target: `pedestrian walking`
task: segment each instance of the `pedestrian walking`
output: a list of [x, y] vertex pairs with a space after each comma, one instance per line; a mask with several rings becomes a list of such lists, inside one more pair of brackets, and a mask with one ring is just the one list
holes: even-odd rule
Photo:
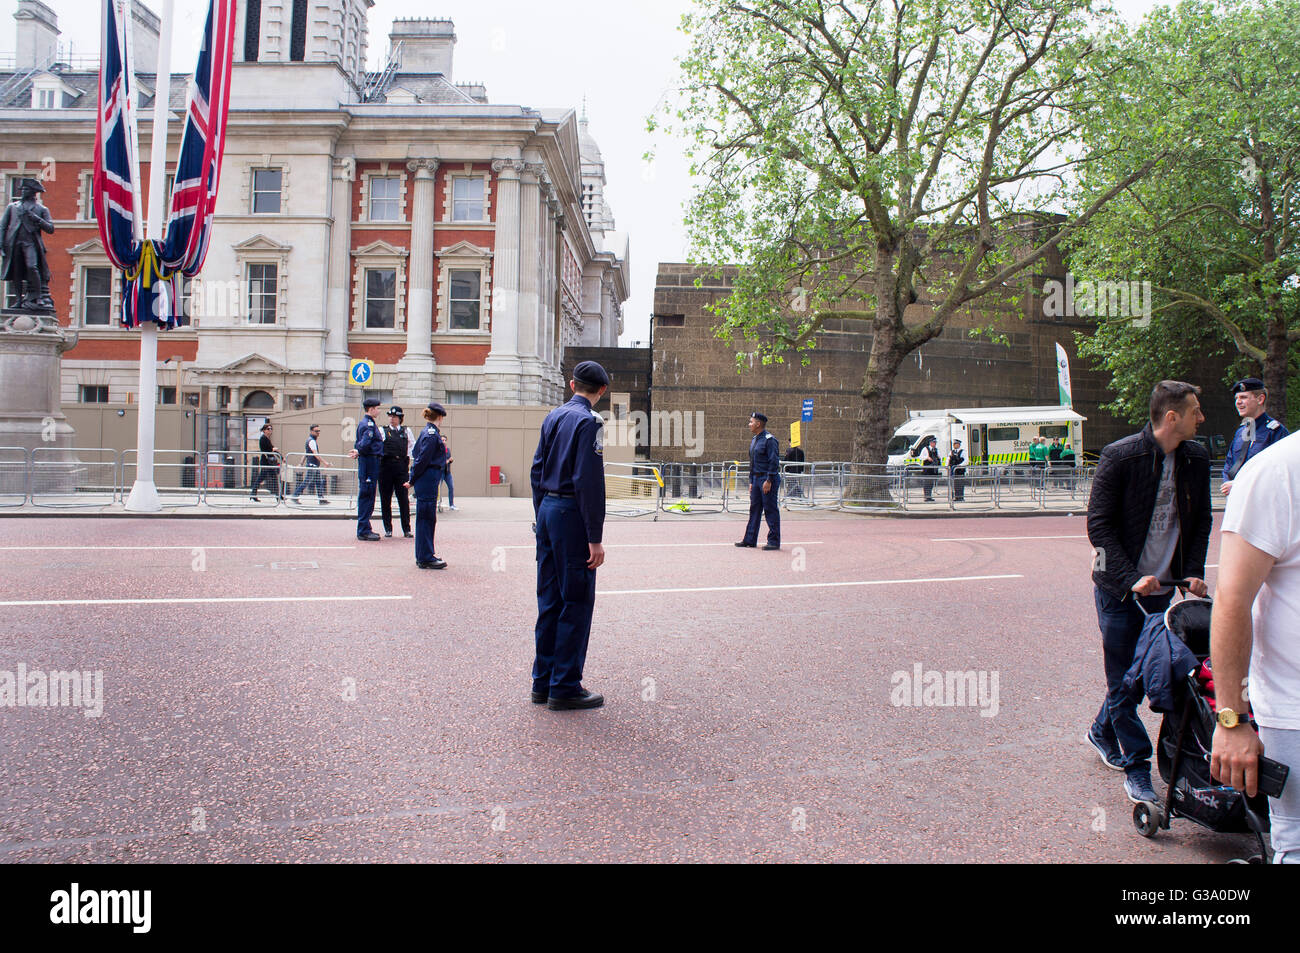
[[[453, 459], [450, 454], [450, 450], [449, 443], [444, 435], [443, 438], [443, 445], [448, 454], [445, 465], [442, 471], [442, 481], [446, 484], [448, 493], [448, 506], [450, 510], [455, 511], [457, 510], [454, 500], [454, 485], [451, 472], [451, 466]], [[439, 488], [438, 511], [442, 512], [441, 493], [441, 484]]]
[[357, 428], [354, 447], [348, 455], [357, 461], [358, 503], [357, 538], [366, 541], [380, 540], [380, 536], [373, 532], [370, 520], [373, 512], [383, 447], [383, 437], [375, 421], [380, 412], [381, 402], [376, 398], [366, 398], [363, 402], [363, 416]]
[[304, 489], [316, 489], [319, 504], [327, 504], [325, 486], [325, 478], [320, 469], [333, 466], [321, 456], [318, 443], [320, 432], [320, 426], [314, 422], [309, 428], [309, 435], [305, 443], [303, 458], [304, 471], [293, 492], [292, 497], [294, 501], [301, 504], [299, 497]]
[[1193, 595], [1205, 596], [1205, 561], [1211, 528], [1210, 473], [1208, 452], [1192, 439], [1204, 418], [1198, 401], [1199, 387], [1169, 379], [1156, 385], [1150, 400], [1150, 423], [1141, 431], [1103, 448], [1093, 481], [1087, 516], [1088, 536], [1094, 548], [1094, 596], [1101, 634], [1107, 694], [1086, 737], [1108, 767], [1126, 772], [1125, 791], [1132, 802], [1156, 801], [1150, 774], [1151, 742], [1137, 712], [1137, 705], [1123, 690], [1124, 677], [1131, 665], [1145, 618], [1138, 602], [1149, 613], [1166, 611], [1174, 591], [1170, 580], [1184, 580]]
[[[1285, 440], [1266, 454], [1255, 456], [1239, 470], [1223, 517], [1220, 562], [1212, 619], [1210, 648], [1214, 671], [1217, 721], [1211, 748], [1211, 772], [1217, 779], [1253, 796], [1257, 793], [1258, 756], [1263, 753], [1293, 769], [1280, 798], [1269, 798], [1270, 830], [1275, 863], [1300, 864], [1300, 785], [1295, 774], [1300, 767], [1300, 505], [1300, 442]], [[1247, 713], [1252, 711], [1259, 728], [1258, 737], [1250, 725]]]
[[259, 449], [258, 468], [251, 489], [251, 502], [261, 502], [256, 492], [265, 483], [269, 483], [276, 500], [282, 498], [279, 475], [281, 458], [278, 449], [274, 444], [272, 438], [273, 426], [268, 422], [262, 426], [259, 438]]
[[1223, 464], [1221, 493], [1226, 495], [1230, 493], [1235, 477], [1247, 461], [1278, 441], [1289, 435], [1288, 429], [1265, 411], [1267, 392], [1260, 378], [1250, 377], [1235, 382], [1231, 391], [1237, 411], [1242, 420], [1231, 441]]
[[405, 538], [412, 538], [409, 499], [406, 485], [410, 469], [410, 457], [415, 440], [409, 429], [403, 426], [404, 413], [401, 407], [393, 405], [388, 412], [389, 424], [382, 429], [383, 445], [378, 488], [381, 504], [381, 517], [385, 537], [391, 538], [393, 533], [392, 518], [392, 499], [395, 493], [398, 503], [401, 527]]
[[744, 537], [736, 546], [755, 549], [763, 518], [767, 521], [768, 535], [764, 550], [780, 550], [780, 517], [777, 503], [780, 480], [780, 464], [779, 443], [776, 437], [766, 430], [767, 416], [757, 410], [749, 417], [749, 428], [752, 435], [749, 454], [750, 500], [749, 517]]
[[412, 465], [406, 487], [414, 491], [416, 504], [415, 560], [419, 569], [444, 569], [448, 564], [436, 554], [435, 539], [437, 506], [436, 502], [442, 469], [446, 461], [446, 449], [438, 425], [447, 413], [441, 404], [432, 402], [422, 412], [425, 426], [415, 444], [412, 456]]
[[953, 439], [952, 448], [948, 460], [949, 472], [953, 490], [953, 502], [964, 502], [965, 476], [966, 471], [965, 456], [960, 439]]
[[803, 497], [803, 474], [806, 468], [803, 464], [806, 458], [804, 450], [799, 446], [790, 446], [783, 459], [791, 465], [787, 468], [787, 472], [793, 475], [790, 480], [789, 497]]
[[543, 423], [530, 477], [536, 522], [538, 616], [535, 628], [535, 656], [532, 672], [532, 703], [546, 703], [549, 710], [587, 709], [602, 706], [605, 698], [584, 688], [582, 682], [596, 593], [596, 570], [604, 563], [603, 526], [605, 515], [605, 488], [603, 464], [603, 421], [593, 408], [607, 391], [610, 381], [607, 372], [595, 361], [583, 361], [575, 367], [569, 385], [574, 397], [549, 413]]

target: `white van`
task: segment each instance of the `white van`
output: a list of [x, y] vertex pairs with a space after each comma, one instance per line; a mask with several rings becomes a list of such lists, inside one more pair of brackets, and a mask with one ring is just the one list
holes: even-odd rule
[[936, 437], [941, 460], [946, 464], [953, 439], [962, 439], [968, 465], [1004, 465], [1031, 460], [1029, 449], [1035, 437], [1044, 437], [1049, 443], [1058, 436], [1074, 453], [1074, 465], [1080, 465], [1083, 451], [1082, 424], [1087, 419], [1063, 404], [1013, 407], [957, 408], [910, 412], [908, 420], [897, 428], [886, 449], [888, 466], [919, 465], [922, 446], [930, 436]]

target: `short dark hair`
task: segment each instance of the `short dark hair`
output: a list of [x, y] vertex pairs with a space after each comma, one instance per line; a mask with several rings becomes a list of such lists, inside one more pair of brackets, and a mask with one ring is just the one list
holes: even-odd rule
[[1186, 382], [1171, 380], [1162, 380], [1153, 389], [1150, 401], [1150, 418], [1153, 425], [1158, 425], [1168, 411], [1181, 412], [1189, 396], [1201, 394], [1201, 387]]
[[585, 395], [594, 395], [598, 393], [604, 385], [588, 383], [575, 378], [572, 382], [573, 383], [575, 392]]
[[316, 423], [311, 423], [309, 426], [309, 431], [312, 430], [319, 428], [320, 425]]

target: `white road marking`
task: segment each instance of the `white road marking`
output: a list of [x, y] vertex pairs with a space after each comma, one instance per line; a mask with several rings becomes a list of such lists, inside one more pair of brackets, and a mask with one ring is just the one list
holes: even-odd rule
[[152, 605], [175, 604], [319, 602], [383, 601], [412, 599], [412, 595], [363, 595], [359, 596], [296, 596], [274, 597], [214, 597], [168, 598], [103, 599], [0, 601], [0, 607], [103, 605]]
[[[690, 543], [656, 543], [634, 544], [606, 544], [605, 549], [652, 548], [705, 547], [721, 547], [734, 546], [734, 542], [711, 542], [705, 543], [694, 542]], [[824, 541], [810, 541], [806, 542], [793, 542], [783, 543], [783, 547], [821, 545]], [[510, 545], [499, 547], [503, 549], [522, 549], [531, 550], [536, 549], [535, 545]]]
[[1016, 536], [994, 537], [967, 537], [945, 538], [932, 538], [931, 541], [1001, 541], [1034, 540], [1081, 539], [1087, 539], [1086, 535], [1049, 535], [1045, 536]]
[[647, 589], [633, 590], [598, 590], [598, 596], [641, 594], [658, 594], [760, 590], [818, 588], [937, 583], [1013, 579], [1026, 578], [1021, 574], [1006, 574], [1002, 575], [985, 575], [961, 577], [936, 577], [901, 579], [888, 579], [815, 583], [700, 587]]
[[0, 547], [0, 551], [142, 551], [166, 550], [189, 551], [196, 549], [213, 550], [300, 550], [304, 549], [321, 550], [353, 550], [356, 546], [320, 546], [307, 544], [295, 546], [234, 546], [197, 544], [192, 545], [178, 546], [10, 546]]

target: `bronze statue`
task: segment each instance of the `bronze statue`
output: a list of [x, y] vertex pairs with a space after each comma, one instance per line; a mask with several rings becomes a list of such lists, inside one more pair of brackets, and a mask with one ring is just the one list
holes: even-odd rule
[[23, 180], [21, 199], [8, 205], [0, 219], [0, 252], [3, 256], [3, 263], [0, 267], [0, 280], [14, 283], [17, 300], [14, 308], [31, 312], [54, 312], [54, 305], [48, 289], [50, 277], [46, 251], [41, 232], [53, 233], [55, 229], [49, 212], [36, 198], [37, 193], [46, 192], [40, 182], [31, 178]]

